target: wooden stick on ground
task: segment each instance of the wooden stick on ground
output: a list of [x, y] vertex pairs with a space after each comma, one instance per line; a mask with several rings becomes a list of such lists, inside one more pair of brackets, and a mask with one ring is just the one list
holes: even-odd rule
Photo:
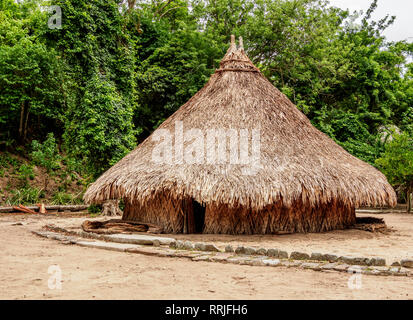
[[39, 208], [39, 213], [44, 214], [48, 213], [47, 212], [46, 208], [45, 210], [45, 206], [42, 202], [41, 204], [36, 204]]
[[32, 214], [36, 214], [36, 212], [23, 205], [19, 204], [19, 207], [23, 209], [27, 210], [27, 212]]
[[35, 213], [34, 211], [29, 209], [26, 207], [20, 205], [18, 206], [13, 206], [13, 210], [14, 209], [21, 212], [33, 214], [34, 213], [35, 215], [36, 211]]

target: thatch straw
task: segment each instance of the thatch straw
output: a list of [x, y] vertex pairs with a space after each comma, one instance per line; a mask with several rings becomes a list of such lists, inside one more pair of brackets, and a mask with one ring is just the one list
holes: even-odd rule
[[[141, 208], [148, 204], [154, 205], [159, 198], [168, 199], [168, 203], [159, 204], [158, 209], [173, 214], [175, 205], [184, 199], [191, 198], [207, 205], [207, 211], [216, 210], [209, 219], [231, 222], [231, 207], [262, 214], [271, 207], [294, 208], [295, 218], [291, 222], [304, 224], [314, 208], [323, 208], [323, 213], [333, 203], [350, 209], [362, 205], [375, 206], [396, 205], [395, 193], [383, 174], [368, 164], [352, 156], [323, 133], [316, 129], [291, 101], [268, 81], [252, 63], [241, 48], [237, 49], [234, 41], [217, 70], [206, 85], [168, 119], [148, 138], [133, 151], [111, 168], [89, 187], [84, 197], [87, 203], [100, 202], [109, 199], [133, 199], [133, 203]], [[260, 130], [260, 166], [256, 174], [246, 175], [242, 164], [194, 164], [154, 163], [151, 152], [158, 143], [151, 138], [159, 129], [169, 129], [174, 142], [179, 140], [174, 131], [176, 121], [181, 121], [185, 131], [195, 128], [205, 131], [212, 128]], [[339, 219], [340, 212], [335, 205], [330, 208], [329, 219]], [[328, 230], [328, 222], [323, 222], [326, 227], [322, 227], [320, 220], [317, 227], [306, 228], [297, 226], [297, 229]], [[167, 224], [165, 219], [156, 216], [164, 214], [154, 210], [152, 224], [160, 219]], [[206, 230], [213, 232], [221, 232], [207, 221]], [[176, 221], [170, 224], [180, 225], [175, 211]], [[194, 141], [185, 141], [184, 148]], [[268, 216], [264, 219], [282, 219]], [[345, 221], [333, 225], [346, 225]], [[311, 219], [318, 220], [318, 214]]]

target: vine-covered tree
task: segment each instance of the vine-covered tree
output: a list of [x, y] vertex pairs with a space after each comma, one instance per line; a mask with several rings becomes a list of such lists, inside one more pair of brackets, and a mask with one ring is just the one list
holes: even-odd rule
[[393, 133], [391, 141], [386, 145], [385, 150], [381, 158], [377, 159], [376, 163], [386, 176], [391, 184], [400, 188], [405, 193], [407, 205], [407, 211], [411, 212], [412, 205], [411, 201], [411, 197], [413, 190], [413, 138], [406, 133], [399, 134]]

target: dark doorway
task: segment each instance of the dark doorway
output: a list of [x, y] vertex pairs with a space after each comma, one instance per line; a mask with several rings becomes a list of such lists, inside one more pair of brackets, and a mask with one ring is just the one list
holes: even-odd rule
[[183, 220], [183, 233], [189, 233], [187, 234], [196, 233], [202, 233], [204, 228], [205, 218], [205, 213], [206, 209], [205, 206], [196, 201], [192, 198], [187, 198], [182, 201], [182, 210], [184, 215]]
[[205, 205], [203, 205], [194, 200], [193, 201], [193, 209], [194, 217], [195, 233], [202, 233], [204, 228], [205, 218], [205, 212], [206, 208]]

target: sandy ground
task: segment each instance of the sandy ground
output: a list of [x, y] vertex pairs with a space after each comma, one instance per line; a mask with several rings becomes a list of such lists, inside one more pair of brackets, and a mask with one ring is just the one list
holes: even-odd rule
[[[35, 236], [29, 231], [49, 222], [79, 223], [85, 218], [72, 218], [68, 219], [40, 216], [22, 216], [0, 215], [0, 299], [413, 299], [413, 277], [377, 276], [362, 275], [360, 289], [349, 289], [348, 284], [350, 274], [334, 272], [327, 273], [308, 270], [296, 269], [245, 266], [207, 262], [195, 262], [184, 259], [152, 257], [135, 254], [80, 247], [73, 245], [64, 245], [56, 241]], [[62, 273], [62, 290], [48, 288], [48, 268], [52, 265], [58, 265]], [[332, 235], [318, 235], [332, 240], [333, 244], [341, 242]], [[299, 236], [294, 236], [297, 244], [305, 240]], [[371, 239], [366, 236], [357, 240], [361, 243]], [[396, 220], [404, 217], [395, 216]], [[16, 225], [19, 221], [24, 225]], [[405, 237], [405, 241], [413, 241]]]

